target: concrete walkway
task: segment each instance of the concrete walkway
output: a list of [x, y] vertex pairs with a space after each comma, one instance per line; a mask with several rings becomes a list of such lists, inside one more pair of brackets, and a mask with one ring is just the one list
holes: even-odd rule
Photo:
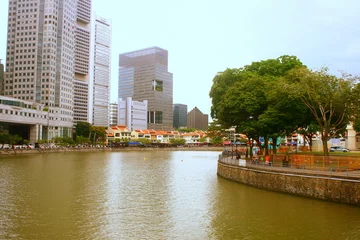
[[320, 177], [335, 178], [354, 181], [360, 181], [360, 171], [336, 171], [329, 169], [329, 171], [325, 171], [314, 169], [307, 169], [306, 166], [302, 168], [288, 166], [288, 167], [264, 164], [264, 162], [257, 163], [253, 163], [249, 160], [239, 159], [239, 160], [234, 157], [222, 157], [220, 154], [219, 158], [219, 162], [225, 163], [230, 165], [237, 166], [245, 167], [250, 169], [254, 169], [264, 171], [275, 172], [289, 174], [302, 175], [314, 177]]

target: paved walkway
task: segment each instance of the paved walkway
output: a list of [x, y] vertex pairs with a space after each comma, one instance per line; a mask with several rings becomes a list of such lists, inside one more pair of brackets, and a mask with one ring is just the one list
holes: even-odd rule
[[[244, 167], [251, 169], [255, 169], [257, 170], [275, 172], [289, 174], [303, 175], [315, 177], [321, 177], [336, 178], [349, 180], [354, 181], [360, 181], [360, 171], [331, 171], [331, 169], [328, 171], [322, 171], [315, 169], [305, 169], [307, 168], [292, 167], [274, 166], [261, 164], [261, 163], [257, 164], [253, 163], [249, 160], [239, 160], [234, 157], [221, 157], [221, 154], [219, 157], [219, 162], [225, 163], [230, 165]], [[246, 161], [246, 167], [244, 165]]]

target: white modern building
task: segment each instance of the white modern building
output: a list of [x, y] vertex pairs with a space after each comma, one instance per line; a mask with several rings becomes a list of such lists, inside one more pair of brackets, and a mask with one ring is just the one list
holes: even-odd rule
[[148, 102], [147, 100], [141, 101], [133, 101], [131, 97], [129, 97], [125, 99], [119, 99], [118, 104], [118, 122], [117, 120], [118, 125], [123, 125], [125, 126], [132, 131], [138, 129], [147, 129], [147, 118]]
[[[91, 89], [90, 88], [90, 83], [91, 81], [90, 74], [91, 32], [91, 6], [92, 0], [79, 0], [73, 1], [77, 5], [75, 9], [70, 9], [64, 8], [65, 12], [68, 10], [69, 11], [76, 16], [75, 26], [73, 26], [73, 30], [75, 33], [75, 45], [72, 45], [75, 56], [74, 68], [75, 72], [74, 87], [74, 122], [90, 122], [88, 111], [90, 104], [89, 102]], [[66, 0], [59, 0], [59, 2], [66, 2]], [[73, 13], [71, 10], [76, 10]], [[65, 22], [65, 29], [67, 26]]]
[[109, 120], [110, 126], [114, 126], [118, 125], [118, 104], [116, 103], [110, 103], [110, 109]]
[[110, 108], [109, 110], [110, 102], [110, 90], [111, 68], [111, 34], [112, 30], [111, 25], [111, 21], [94, 14], [93, 13], [91, 46], [91, 69], [90, 76], [91, 80], [89, 86], [89, 97], [88, 118], [94, 126], [103, 126], [108, 127], [110, 123], [109, 120]]
[[0, 131], [5, 131], [12, 135], [19, 135], [24, 139], [28, 139], [32, 145], [33, 144], [40, 139], [49, 140], [55, 137], [62, 136], [70, 136], [69, 132], [63, 132], [68, 129], [60, 126], [65, 125], [62, 121], [62, 113], [54, 108], [56, 110], [49, 111], [49, 109], [42, 104], [33, 101], [29, 101], [3, 96], [0, 95]]
[[[90, 31], [91, 9], [91, 0], [81, 0], [77, 1], [61, 0], [54, 1], [46, 0], [31, 0], [27, 1], [9, 0], [6, 68], [5, 77], [0, 94], [10, 97], [40, 104], [49, 111], [50, 131], [57, 129], [62, 136], [70, 136], [72, 133], [73, 121], [87, 120], [88, 93], [87, 86], [89, 79]], [[55, 125], [51, 125], [51, 118], [53, 118]]]

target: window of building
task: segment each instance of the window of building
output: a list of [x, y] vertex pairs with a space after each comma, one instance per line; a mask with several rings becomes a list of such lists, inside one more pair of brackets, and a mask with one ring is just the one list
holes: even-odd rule
[[158, 80], [154, 79], [156, 80], [153, 80], [152, 84], [153, 86], [153, 90], [156, 91], [163, 91], [163, 81]]
[[149, 111], [148, 114], [148, 123], [162, 123], [163, 121], [163, 112], [161, 111]]

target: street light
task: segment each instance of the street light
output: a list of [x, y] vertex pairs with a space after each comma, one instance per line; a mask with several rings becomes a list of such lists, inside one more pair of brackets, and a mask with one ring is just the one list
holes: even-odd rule
[[[226, 132], [229, 132], [229, 140], [231, 141], [232, 151], [232, 160], [233, 158], [233, 140], [235, 133], [234, 135], [235, 131], [235, 128], [231, 127], [233, 128], [225, 129]], [[232, 136], [233, 136], [231, 140], [231, 137], [230, 139], [231, 133], [233, 133]]]

